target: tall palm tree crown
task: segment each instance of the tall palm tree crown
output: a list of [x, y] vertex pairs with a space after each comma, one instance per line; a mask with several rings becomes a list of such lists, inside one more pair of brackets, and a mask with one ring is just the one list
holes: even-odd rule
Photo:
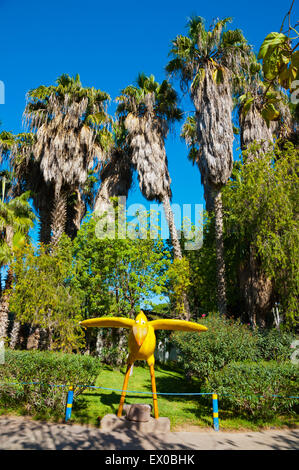
[[[30, 130], [36, 133], [36, 141], [33, 147], [33, 153], [35, 161], [39, 162], [39, 167], [43, 176], [45, 183], [53, 186], [54, 198], [51, 216], [52, 222], [53, 242], [57, 241], [60, 237], [65, 228], [67, 217], [67, 199], [74, 191], [78, 193], [79, 189], [86, 181], [90, 171], [95, 164], [96, 159], [104, 159], [105, 149], [110, 146], [109, 118], [106, 111], [106, 105], [110, 98], [108, 94], [94, 88], [86, 88], [82, 86], [78, 74], [74, 79], [65, 74], [58, 78], [56, 86], [41, 86], [29, 92], [24, 115]], [[78, 202], [80, 206], [80, 196]]]
[[113, 134], [114, 144], [110, 150], [108, 159], [104, 163], [101, 169], [100, 174], [101, 184], [95, 200], [94, 212], [99, 216], [113, 207], [110, 198], [121, 196], [127, 197], [132, 184], [133, 172], [133, 167], [130, 149], [126, 141], [126, 131], [123, 124], [117, 121], [113, 123]]
[[179, 35], [173, 42], [170, 54], [172, 58], [166, 68], [167, 72], [171, 75], [180, 75], [182, 90], [190, 85], [191, 96], [196, 110], [197, 136], [200, 147], [199, 164], [203, 179], [208, 181], [210, 185], [218, 188], [227, 182], [232, 170], [233, 158], [232, 148], [233, 142], [232, 111], [233, 107], [232, 90], [234, 83], [240, 76], [243, 68], [247, 68], [247, 59], [251, 49], [240, 30], [224, 30], [231, 18], [216, 21], [208, 31], [202, 17], [194, 17], [188, 21], [188, 36]]
[[166, 194], [171, 198], [171, 181], [168, 170], [167, 158], [165, 150], [165, 139], [168, 133], [169, 125], [181, 119], [182, 115], [180, 110], [177, 106], [177, 93], [165, 79], [161, 84], [157, 83], [153, 75], [148, 77], [144, 74], [139, 74], [137, 81], [137, 86], [129, 86], [124, 89], [118, 98], [119, 104], [117, 110], [120, 120], [123, 120], [128, 133], [128, 138], [132, 153], [132, 162], [137, 171], [141, 190], [144, 196], [149, 200], [157, 200], [161, 203]]
[[41, 161], [41, 167], [45, 176], [45, 181], [56, 180], [56, 187], [58, 191], [64, 182], [71, 184], [75, 181], [82, 183], [86, 182], [88, 169], [92, 167], [93, 159], [102, 154], [101, 139], [102, 135], [98, 132], [108, 121], [108, 117], [105, 111], [105, 105], [110, 98], [107, 93], [91, 88], [83, 88], [78, 75], [74, 78], [65, 74], [57, 79], [57, 86], [42, 86], [28, 92], [28, 100], [24, 114], [25, 118], [29, 124], [31, 131], [37, 131], [37, 142], [34, 149], [35, 158]]

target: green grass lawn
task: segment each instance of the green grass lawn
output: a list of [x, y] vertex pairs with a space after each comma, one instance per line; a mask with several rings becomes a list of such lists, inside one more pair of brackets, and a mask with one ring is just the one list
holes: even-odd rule
[[[158, 395], [159, 416], [170, 418], [172, 431], [182, 429], [188, 430], [192, 425], [204, 428], [212, 428], [213, 424], [212, 415], [212, 396], [205, 397], [197, 396], [192, 399], [188, 396], [172, 396]], [[116, 414], [118, 407], [121, 392], [101, 389], [88, 389], [74, 401], [71, 422], [83, 423], [93, 425], [98, 425], [101, 418], [108, 413]], [[168, 393], [194, 393], [201, 392], [199, 382], [195, 379], [187, 382], [182, 372], [175, 368], [156, 365], [155, 369], [157, 392]], [[221, 409], [221, 396], [219, 402], [219, 417], [221, 429], [234, 430], [256, 430], [269, 427], [299, 426], [299, 422], [292, 416], [277, 417], [270, 422], [258, 421], [252, 422], [245, 418], [235, 416], [230, 412]], [[129, 380], [128, 391], [136, 391], [151, 392], [151, 384], [149, 368], [141, 363], [136, 363], [134, 367], [133, 374]], [[121, 390], [123, 383], [125, 371], [125, 367], [119, 370], [104, 366], [98, 378], [95, 385], [102, 387]], [[151, 395], [129, 393], [126, 396], [125, 404], [142, 403], [153, 404]]]

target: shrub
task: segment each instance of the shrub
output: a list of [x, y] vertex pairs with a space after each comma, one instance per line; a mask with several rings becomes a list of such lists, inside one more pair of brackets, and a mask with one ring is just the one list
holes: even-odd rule
[[126, 350], [117, 346], [107, 347], [105, 345], [99, 355], [99, 358], [103, 363], [108, 365], [114, 367], [118, 368], [126, 364], [127, 358], [128, 355]]
[[[289, 362], [283, 363], [279, 363], [272, 361], [255, 363], [250, 362], [244, 363], [229, 363], [220, 371], [216, 372], [209, 377], [206, 382], [206, 387], [207, 391], [214, 391], [219, 394], [220, 406], [226, 410], [228, 409], [256, 419], [261, 418], [273, 418], [275, 415], [298, 410], [298, 400], [287, 398], [281, 398], [280, 396], [284, 397], [299, 396], [299, 390], [298, 382], [299, 374], [298, 366], [294, 365]], [[273, 395], [279, 395], [279, 397], [273, 397]]]
[[259, 354], [257, 336], [245, 325], [243, 325], [238, 321], [231, 320], [218, 315], [210, 314], [207, 318], [203, 318], [200, 323], [208, 327], [208, 332], [199, 333], [187, 333], [177, 332], [172, 335], [172, 340], [179, 350], [178, 359], [179, 364], [184, 369], [187, 376], [195, 375], [203, 380], [216, 370], [220, 370], [231, 361], [243, 361], [248, 360], [252, 361], [257, 360]]
[[[27, 351], [17, 351], [7, 350], [5, 353], [5, 364], [0, 366], [0, 405], [5, 408], [16, 408], [20, 409], [27, 414], [40, 414], [55, 417], [63, 417], [65, 408], [67, 392], [67, 387], [53, 387], [50, 385], [72, 385], [75, 387], [78, 385], [93, 385], [101, 367], [100, 361], [92, 357], [75, 354], [66, 354], [53, 352]], [[18, 383], [27, 382], [39, 382], [35, 385], [17, 385], [19, 386], [8, 385], [12, 382]], [[74, 398], [84, 391], [83, 386], [75, 389]], [[2, 385], [2, 383], [7, 383], [7, 385]]]
[[126, 364], [127, 360], [128, 352], [128, 333], [124, 329], [106, 328], [102, 328], [97, 333], [96, 348], [96, 352], [100, 361], [104, 364], [114, 367], [119, 368]]
[[289, 360], [292, 353], [291, 344], [294, 341], [295, 337], [294, 335], [288, 332], [283, 331], [279, 331], [275, 329], [269, 330], [260, 330], [258, 333], [258, 346], [260, 351], [260, 355], [261, 359], [266, 360], [286, 361]]

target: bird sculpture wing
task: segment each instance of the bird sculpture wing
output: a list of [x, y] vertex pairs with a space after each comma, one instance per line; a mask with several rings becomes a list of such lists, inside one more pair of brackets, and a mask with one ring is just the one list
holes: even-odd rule
[[119, 317], [102, 317], [98, 318], [94, 318], [80, 322], [80, 324], [83, 328], [90, 327], [105, 327], [126, 328], [131, 328], [135, 323], [135, 321], [131, 319], [127, 318]]
[[172, 319], [157, 319], [159, 320], [150, 321], [149, 324], [150, 325], [156, 330], [161, 329], [165, 330], [169, 330], [192, 331], [206, 331], [209, 329], [208, 328], [202, 325], [192, 322], [182, 320]]

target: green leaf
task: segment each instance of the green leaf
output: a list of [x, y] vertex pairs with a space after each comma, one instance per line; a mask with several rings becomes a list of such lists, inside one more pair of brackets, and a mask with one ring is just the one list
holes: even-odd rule
[[191, 85], [191, 88], [195, 89], [201, 85], [205, 77], [205, 71], [202, 67], [195, 76], [193, 81]]
[[267, 35], [262, 44], [258, 55], [258, 59], [264, 59], [267, 54], [272, 53], [273, 50], [278, 46], [280, 46], [286, 44], [288, 40], [288, 37], [281, 33], [273, 32], [268, 35]]
[[243, 106], [242, 111], [244, 115], [245, 117], [246, 115], [250, 109], [251, 106], [254, 100], [253, 96], [252, 98], [251, 96], [245, 103]]
[[299, 51], [296, 51], [292, 54], [291, 59], [292, 66], [297, 68], [298, 70], [299, 68]]

